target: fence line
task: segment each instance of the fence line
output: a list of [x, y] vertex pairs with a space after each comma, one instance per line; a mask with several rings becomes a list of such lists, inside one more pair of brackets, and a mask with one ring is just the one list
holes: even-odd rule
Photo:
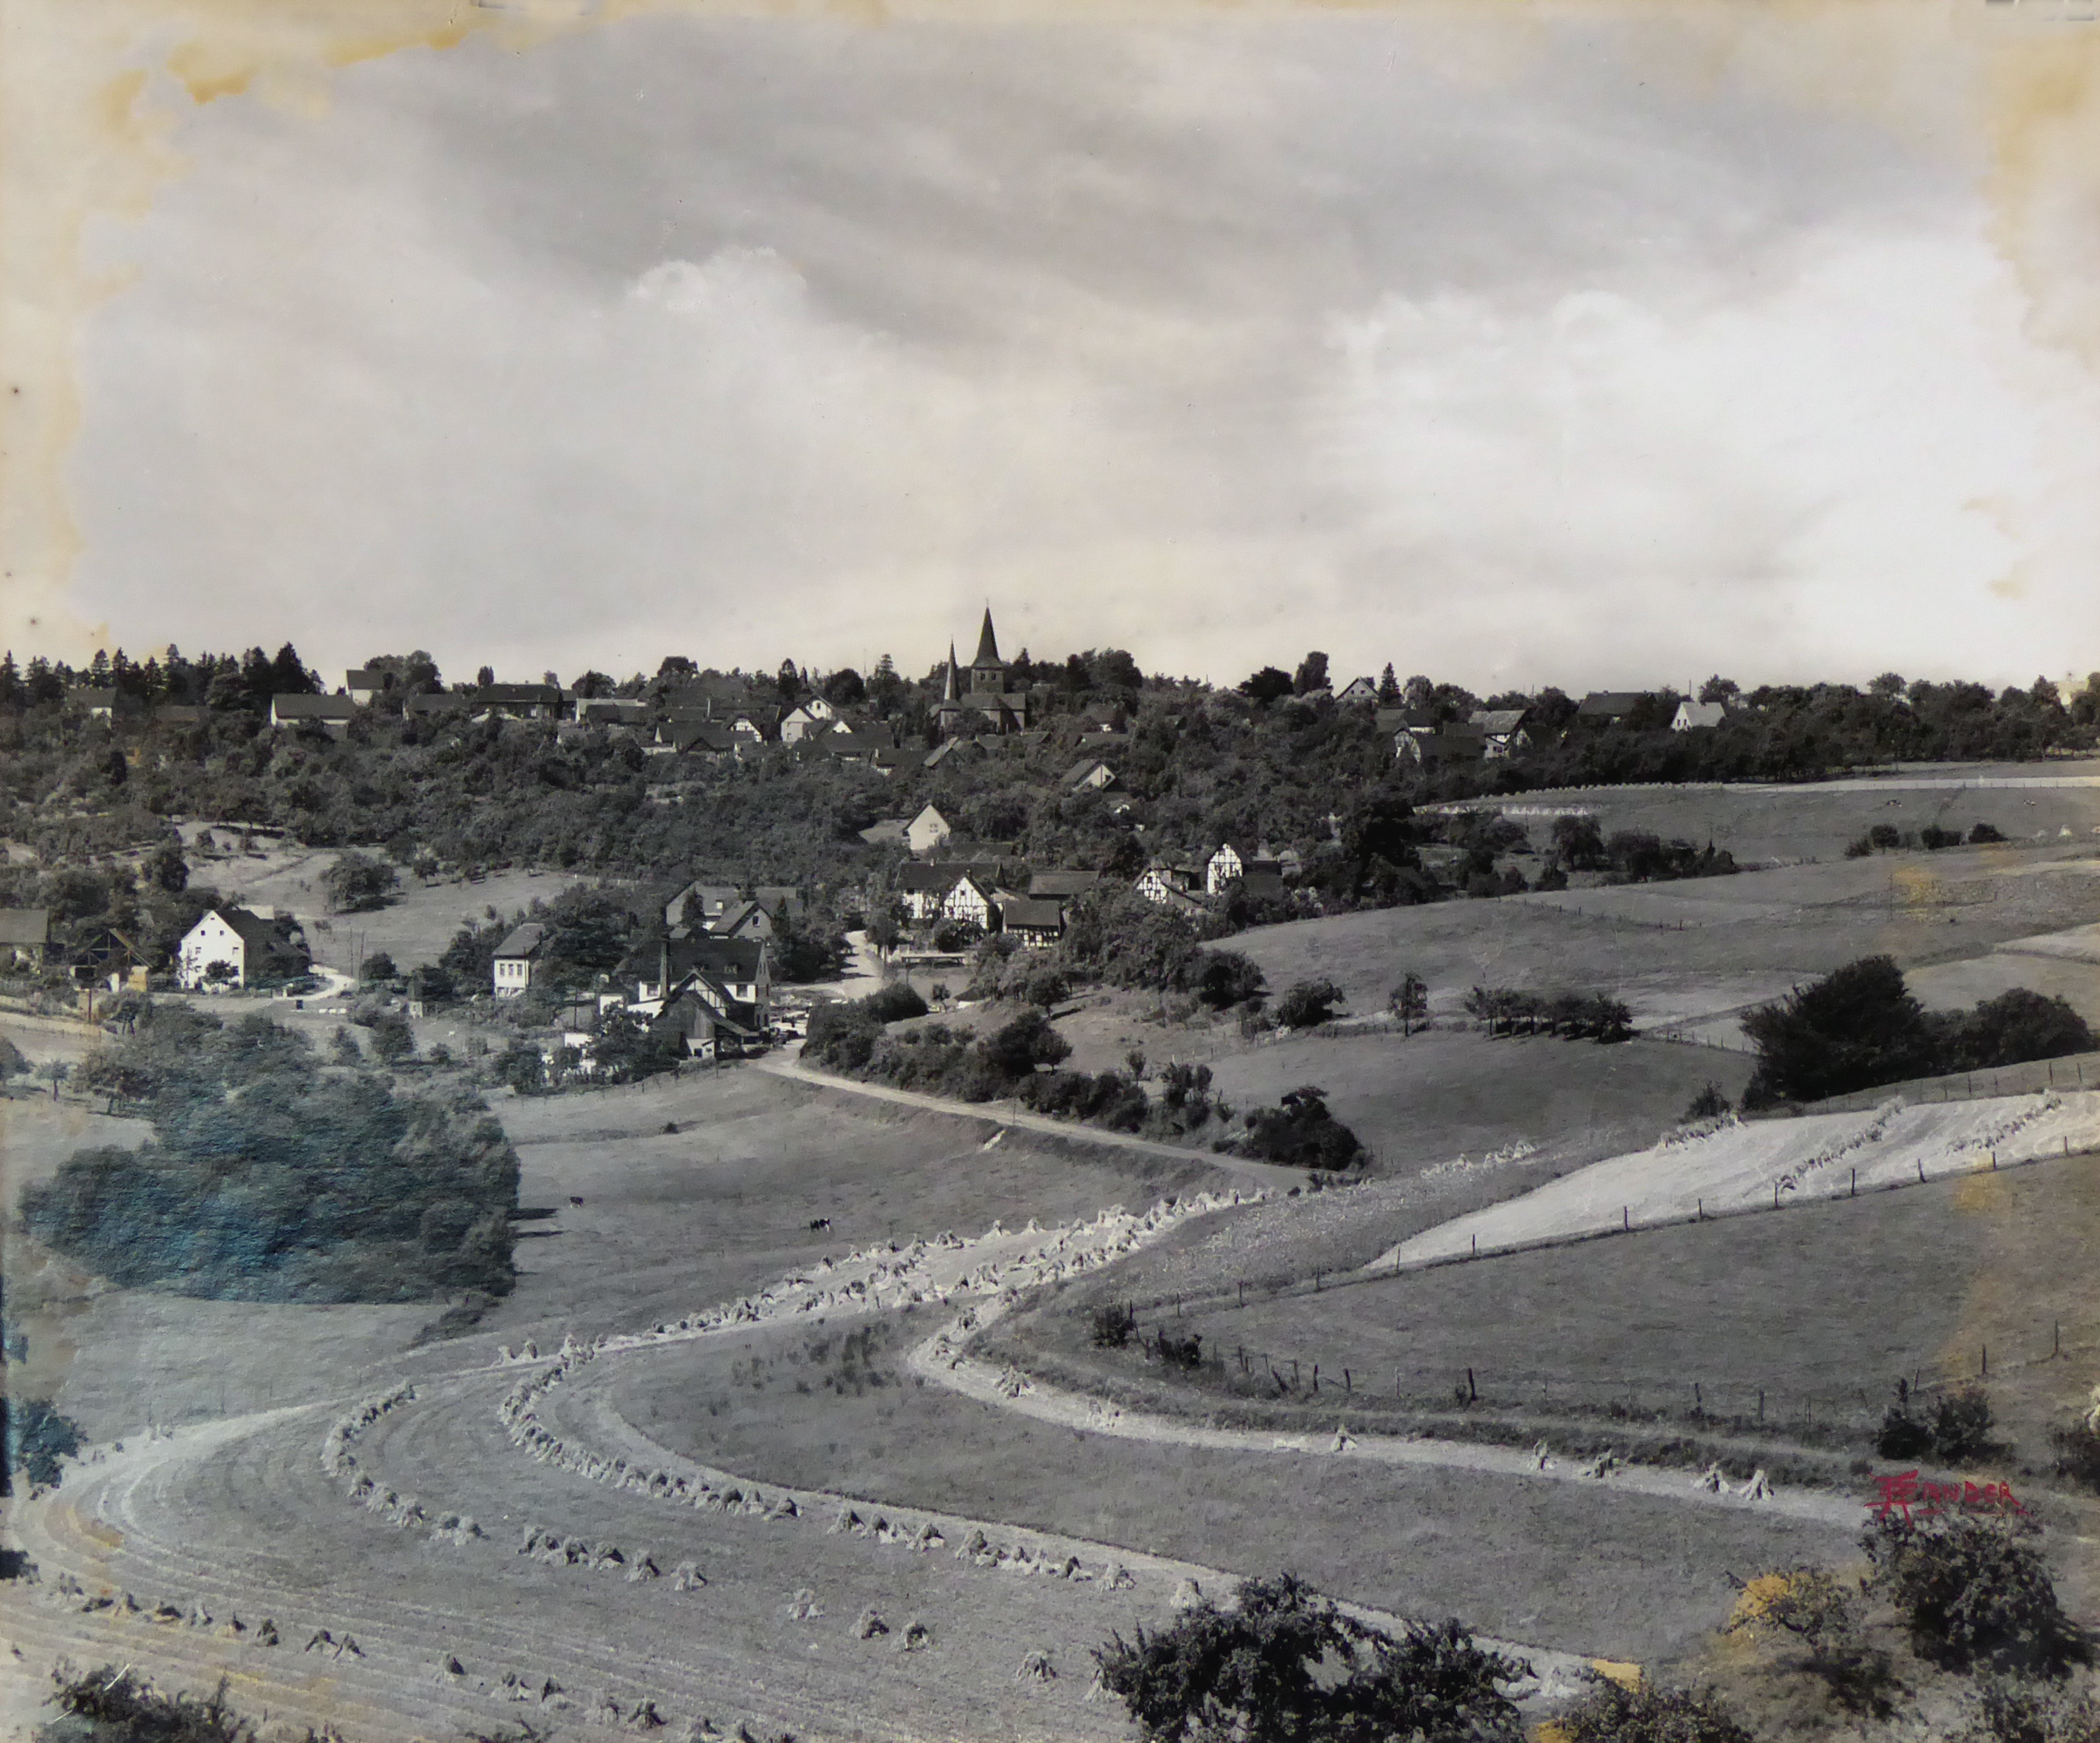
[[[1148, 1359], [1192, 1373], [1202, 1372], [1276, 1398], [1331, 1401], [1338, 1407], [1557, 1409], [1626, 1419], [1671, 1419], [1752, 1430], [1860, 1432], [1878, 1428], [1895, 1387], [1781, 1387], [1730, 1378], [1674, 1377], [1650, 1373], [1579, 1374], [1474, 1363], [1402, 1364], [1333, 1360], [1236, 1345], [1201, 1350], [1202, 1335], [1176, 1333], [1170, 1315], [1135, 1327], [1135, 1339]], [[1919, 1358], [1900, 1376], [1913, 1398], [1988, 1381], [1994, 1363], [1987, 1346], [1978, 1343], [1971, 1372], [1949, 1375], [1936, 1359]], [[2059, 1322], [2053, 1326], [2047, 1352], [2008, 1359], [2002, 1349], [1995, 1365], [2001, 1375], [2100, 1351], [2100, 1340], [2067, 1345]]]

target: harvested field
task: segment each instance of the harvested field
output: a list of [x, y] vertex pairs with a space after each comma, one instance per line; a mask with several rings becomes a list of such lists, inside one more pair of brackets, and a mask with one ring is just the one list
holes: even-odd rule
[[1614, 1641], [1638, 1657], [1677, 1649], [1724, 1618], [1731, 1596], [1717, 1570], [1729, 1559], [1832, 1552], [1845, 1538], [1826, 1528], [1731, 1513], [1700, 1513], [1639, 1496], [1440, 1469], [1393, 1469], [1293, 1454], [1237, 1455], [1117, 1439], [1042, 1424], [918, 1381], [902, 1372], [902, 1342], [924, 1332], [902, 1319], [877, 1336], [870, 1361], [841, 1362], [837, 1339], [789, 1330], [729, 1342], [668, 1346], [590, 1377], [561, 1407], [585, 1421], [593, 1394], [655, 1441], [697, 1459], [765, 1477], [899, 1503], [961, 1510], [1246, 1572], [1289, 1565], [1339, 1596], [1408, 1615], [1460, 1613], [1487, 1631], [1571, 1651], [1602, 1652]]
[[1778, 1204], [1790, 1196], [1802, 1202], [1983, 1170], [2100, 1148], [2100, 1091], [2073, 1092], [1904, 1107], [1893, 1099], [1880, 1110], [1728, 1123], [1702, 1135], [1675, 1137], [1651, 1149], [1593, 1164], [1527, 1194], [1412, 1237], [1380, 1258], [1377, 1269], [1614, 1229]]

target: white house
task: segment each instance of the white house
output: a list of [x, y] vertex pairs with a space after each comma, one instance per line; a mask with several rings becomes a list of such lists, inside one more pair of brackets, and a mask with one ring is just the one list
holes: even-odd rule
[[1179, 899], [1188, 898], [1197, 880], [1197, 874], [1190, 866], [1176, 859], [1164, 858], [1153, 861], [1136, 882], [1136, 893], [1162, 906], [1175, 906]]
[[546, 929], [542, 924], [528, 922], [514, 928], [498, 946], [494, 956], [492, 969], [493, 993], [497, 998], [516, 997], [526, 992], [532, 983], [534, 964], [545, 941]]
[[1683, 732], [1702, 727], [1716, 727], [1722, 723], [1726, 715], [1725, 705], [1718, 702], [1708, 703], [1696, 702], [1687, 698], [1682, 701], [1670, 722], [1670, 730]]
[[928, 804], [905, 825], [904, 837], [907, 845], [915, 855], [931, 851], [948, 840], [953, 833], [952, 826], [933, 804]]
[[246, 987], [253, 963], [257, 966], [269, 946], [272, 923], [249, 911], [235, 906], [206, 912], [186, 934], [179, 948], [178, 977], [180, 986], [193, 991], [208, 983]]
[[825, 729], [837, 719], [837, 710], [822, 696], [812, 696], [783, 716], [781, 725], [781, 737], [783, 743], [795, 743], [810, 734]]
[[996, 930], [995, 919], [999, 911], [993, 895], [972, 875], [966, 873], [958, 878], [943, 900], [940, 912], [944, 919], [972, 922], [987, 933]]
[[1378, 683], [1371, 678], [1359, 676], [1352, 681], [1336, 695], [1338, 704], [1358, 705], [1378, 705]]
[[270, 724], [279, 727], [315, 723], [334, 736], [341, 736], [357, 713], [357, 705], [349, 695], [331, 696], [288, 694], [274, 694], [271, 698]]

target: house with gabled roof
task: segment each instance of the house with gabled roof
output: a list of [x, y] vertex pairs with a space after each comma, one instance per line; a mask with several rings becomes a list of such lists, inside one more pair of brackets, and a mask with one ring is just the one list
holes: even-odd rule
[[77, 687], [66, 692], [65, 705], [94, 718], [106, 721], [112, 718], [118, 699], [118, 693], [112, 687]]
[[1577, 707], [1575, 719], [1583, 724], [1599, 726], [1622, 723], [1646, 698], [1642, 692], [1591, 692], [1585, 696]]
[[805, 736], [828, 730], [838, 719], [837, 712], [831, 703], [821, 695], [812, 695], [782, 716], [780, 722], [779, 735], [782, 743], [797, 743]]
[[1026, 893], [1032, 897], [1063, 899], [1086, 894], [1102, 886], [1106, 880], [1101, 872], [1080, 870], [1050, 869], [1034, 872], [1030, 878]]
[[978, 876], [967, 872], [959, 878], [942, 899], [939, 912], [944, 920], [972, 923], [988, 933], [997, 930], [999, 910], [996, 892], [989, 883], [980, 881]]
[[1060, 785], [1067, 792], [1075, 794], [1089, 790], [1103, 790], [1114, 785], [1117, 778], [1114, 770], [1107, 763], [1093, 757], [1082, 757], [1070, 766], [1060, 778]]
[[[178, 980], [183, 987], [193, 991], [210, 983], [246, 987], [269, 951], [276, 932], [275, 923], [236, 905], [205, 912], [183, 938], [178, 950]], [[222, 965], [230, 973], [213, 973]]]
[[335, 736], [341, 736], [360, 710], [349, 695], [320, 695], [280, 693], [270, 697], [270, 723], [276, 728], [317, 725]]
[[923, 855], [932, 851], [950, 839], [953, 833], [952, 826], [934, 804], [928, 803], [905, 826], [905, 840], [914, 855]]
[[1265, 844], [1255, 849], [1247, 849], [1229, 841], [1221, 844], [1204, 864], [1204, 893], [1214, 897], [1223, 893], [1229, 884], [1260, 872], [1281, 876], [1278, 864]]
[[549, 929], [539, 922], [527, 922], [516, 926], [499, 944], [494, 954], [491, 973], [494, 995], [499, 999], [518, 996], [526, 992], [532, 984], [536, 963], [540, 960], [548, 940]]
[[1047, 948], [1056, 944], [1062, 935], [1064, 925], [1062, 903], [1053, 899], [1000, 893], [996, 899], [1000, 930], [1030, 948]]
[[39, 969], [44, 966], [51, 943], [51, 911], [46, 908], [0, 908], [0, 966]]
[[1529, 739], [1524, 729], [1528, 714], [1528, 709], [1474, 711], [1469, 717], [1469, 724], [1482, 732], [1484, 742], [1485, 760], [1506, 760], [1529, 747]]
[[1338, 704], [1346, 704], [1376, 706], [1378, 702], [1378, 685], [1376, 681], [1369, 677], [1360, 676], [1353, 680], [1336, 695], [1335, 699]]
[[1670, 722], [1672, 732], [1683, 732], [1697, 729], [1718, 727], [1726, 718], [1728, 710], [1723, 702], [1698, 702], [1688, 697], [1681, 702]]
[[662, 935], [637, 943], [615, 973], [625, 1002], [640, 1014], [656, 1016], [689, 994], [699, 1005], [751, 1035], [763, 1037], [770, 1023], [770, 952], [764, 939], [754, 938], [728, 939], [705, 933], [679, 938]]

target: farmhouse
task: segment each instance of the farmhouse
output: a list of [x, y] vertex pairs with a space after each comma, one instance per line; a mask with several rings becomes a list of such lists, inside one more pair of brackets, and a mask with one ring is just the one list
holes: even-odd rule
[[1205, 893], [1213, 897], [1224, 892], [1227, 884], [1261, 873], [1279, 874], [1279, 865], [1264, 844], [1252, 851], [1244, 850], [1229, 841], [1220, 844], [1206, 863], [1204, 876]]
[[50, 944], [50, 911], [43, 908], [0, 908], [0, 965], [35, 969], [43, 967]]
[[470, 699], [479, 721], [496, 716], [533, 719], [551, 719], [558, 717], [563, 707], [563, 694], [558, 686], [545, 684], [490, 683], [477, 689]]
[[211, 982], [246, 987], [269, 949], [275, 929], [271, 922], [244, 908], [231, 906], [205, 913], [182, 939], [178, 953], [178, 978], [181, 987], [193, 991]]
[[498, 999], [523, 994], [532, 984], [534, 966], [546, 941], [547, 928], [539, 923], [529, 922], [517, 926], [498, 946], [492, 964], [493, 993]]
[[1524, 729], [1528, 710], [1521, 709], [1476, 710], [1469, 717], [1469, 725], [1480, 732], [1484, 739], [1483, 755], [1487, 761], [1505, 760], [1528, 748], [1530, 741]]
[[1378, 701], [1378, 687], [1375, 681], [1368, 677], [1358, 676], [1337, 694], [1335, 699], [1338, 704], [1366, 705], [1375, 706]]
[[341, 736], [359, 710], [356, 702], [348, 695], [328, 696], [281, 693], [273, 695], [270, 700], [270, 722], [276, 727], [317, 725], [334, 736]]
[[1163, 856], [1154, 859], [1136, 882], [1135, 892], [1159, 905], [1175, 907], [1184, 902], [1194, 904], [1193, 892], [1202, 880], [1202, 872], [1191, 862], [1180, 856]]
[[1697, 702], [1688, 697], [1681, 702], [1670, 722], [1672, 732], [1685, 732], [1695, 729], [1717, 727], [1725, 720], [1727, 710], [1723, 702]]
[[471, 705], [471, 699], [466, 695], [456, 692], [430, 692], [411, 695], [404, 698], [403, 704], [404, 716], [465, 717]]
[[69, 691], [66, 700], [69, 705], [92, 718], [107, 721], [112, 717], [119, 693], [113, 688], [104, 687], [80, 687]]
[[639, 699], [615, 697], [581, 698], [576, 705], [576, 718], [580, 723], [637, 728], [645, 724], [647, 712], [647, 704]]
[[1645, 699], [1641, 692], [1593, 692], [1586, 695], [1578, 707], [1575, 718], [1579, 723], [1596, 727], [1623, 723]]
[[997, 899], [1002, 929], [1029, 948], [1046, 948], [1054, 945], [1061, 937], [1064, 925], [1061, 904], [1054, 899], [1002, 894]]
[[969, 872], [959, 878], [941, 900], [939, 913], [945, 920], [971, 922], [987, 933], [997, 930], [996, 921], [999, 912], [996, 899], [988, 885]]
[[682, 885], [666, 899], [661, 914], [666, 929], [705, 928], [741, 898], [735, 885], [710, 884], [696, 880]]
[[625, 1000], [640, 1014], [654, 1016], [671, 1008], [688, 994], [708, 1011], [750, 1033], [762, 1037], [770, 1021], [770, 953], [764, 940], [752, 938], [729, 939], [702, 935], [687, 938], [660, 938], [638, 945], [616, 973], [620, 984], [633, 990]]

